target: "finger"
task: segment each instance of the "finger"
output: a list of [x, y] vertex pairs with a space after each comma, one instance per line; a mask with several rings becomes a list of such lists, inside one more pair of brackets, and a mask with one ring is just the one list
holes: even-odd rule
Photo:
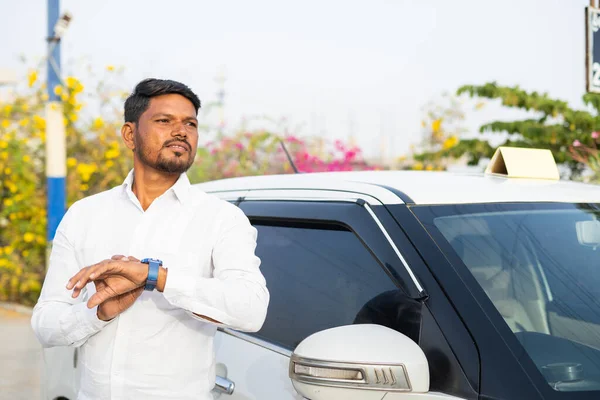
[[87, 307], [90, 309], [103, 303], [103, 302], [119, 295], [112, 290], [108, 285], [106, 287], [99, 291], [93, 294], [90, 298], [87, 303]]
[[69, 281], [67, 288], [71, 287], [75, 291], [84, 287], [97, 276], [108, 271], [114, 270], [116, 266], [114, 261], [110, 260], [105, 260], [103, 261], [83, 269]]
[[72, 289], [81, 281], [82, 277], [89, 275], [91, 269], [95, 268], [99, 265], [105, 264], [108, 260], [103, 260], [103, 261], [81, 269], [71, 278], [69, 280], [66, 286], [67, 289], [70, 290]]

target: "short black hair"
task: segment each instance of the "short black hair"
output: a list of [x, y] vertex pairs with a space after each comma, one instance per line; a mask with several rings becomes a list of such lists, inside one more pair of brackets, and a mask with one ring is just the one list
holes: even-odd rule
[[201, 106], [200, 98], [186, 85], [177, 81], [148, 78], [138, 83], [133, 92], [125, 101], [124, 110], [124, 116], [125, 122], [129, 122], [138, 123], [140, 116], [149, 108], [150, 100], [154, 97], [169, 94], [178, 94], [188, 99], [194, 106], [197, 114]]

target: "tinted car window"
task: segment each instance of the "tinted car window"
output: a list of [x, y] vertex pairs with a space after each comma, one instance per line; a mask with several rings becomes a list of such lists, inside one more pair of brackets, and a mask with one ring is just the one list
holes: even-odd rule
[[299, 342], [311, 334], [328, 328], [355, 323], [358, 315], [365, 312], [365, 305], [379, 295], [386, 292], [393, 293], [399, 291], [377, 261], [354, 233], [342, 227], [278, 226], [254, 224], [259, 233], [256, 253], [262, 259], [261, 270], [266, 278], [271, 297], [267, 318], [261, 330], [255, 335], [271, 342], [290, 349], [295, 348]]

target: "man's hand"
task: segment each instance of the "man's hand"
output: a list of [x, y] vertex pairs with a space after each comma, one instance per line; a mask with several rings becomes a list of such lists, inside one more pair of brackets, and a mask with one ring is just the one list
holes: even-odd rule
[[[108, 299], [99, 305], [97, 311], [97, 315], [100, 320], [107, 321], [111, 320], [129, 308], [142, 293], [144, 289], [143, 286], [137, 288], [125, 293]], [[96, 288], [96, 292], [107, 290], [113, 285], [115, 285], [114, 280], [119, 278], [110, 276], [103, 280], [95, 280], [94, 283]], [[125, 261], [130, 261], [139, 262], [139, 260], [134, 257], [126, 257], [119, 255], [111, 257], [112, 260]]]
[[[140, 262], [134, 258], [130, 261], [125, 261], [123, 256], [114, 256], [112, 259], [103, 261], [88, 267], [83, 268], [74, 276], [69, 281], [66, 288], [73, 291], [72, 298], [78, 297], [82, 289], [91, 281], [102, 281], [101, 285], [96, 285], [97, 291], [88, 301], [87, 304], [88, 308], [92, 308], [103, 303], [108, 300], [124, 295], [137, 290], [140, 292], [133, 300], [129, 299], [121, 304], [124, 305], [134, 301], [141, 293], [146, 282], [148, 273], [148, 266]], [[124, 301], [128, 296], [124, 296], [120, 300]]]

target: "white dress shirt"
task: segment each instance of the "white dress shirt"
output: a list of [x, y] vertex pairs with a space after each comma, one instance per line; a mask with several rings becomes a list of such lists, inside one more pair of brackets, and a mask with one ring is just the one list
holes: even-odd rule
[[[217, 326], [193, 314], [205, 315], [231, 328], [246, 331], [258, 331], [265, 319], [269, 298], [265, 280], [259, 269], [260, 261], [255, 252], [257, 232], [239, 208], [191, 186], [186, 174], [182, 174], [175, 185], [158, 198], [144, 211], [132, 190], [133, 174], [131, 170], [123, 185], [76, 202], [71, 206], [59, 225], [53, 244], [49, 267], [39, 300], [33, 311], [32, 326], [37, 337], [44, 347], [63, 346], [80, 347], [81, 382], [78, 399], [126, 400], [145, 399], [209, 400], [215, 382], [215, 367], [213, 341]], [[109, 322], [98, 320], [97, 308], [87, 309], [86, 301], [96, 290], [91, 282], [76, 300], [66, 288], [67, 281], [81, 269], [117, 254], [130, 255], [140, 259], [148, 257], [161, 259], [168, 272], [164, 293], [144, 291], [128, 310]]]

